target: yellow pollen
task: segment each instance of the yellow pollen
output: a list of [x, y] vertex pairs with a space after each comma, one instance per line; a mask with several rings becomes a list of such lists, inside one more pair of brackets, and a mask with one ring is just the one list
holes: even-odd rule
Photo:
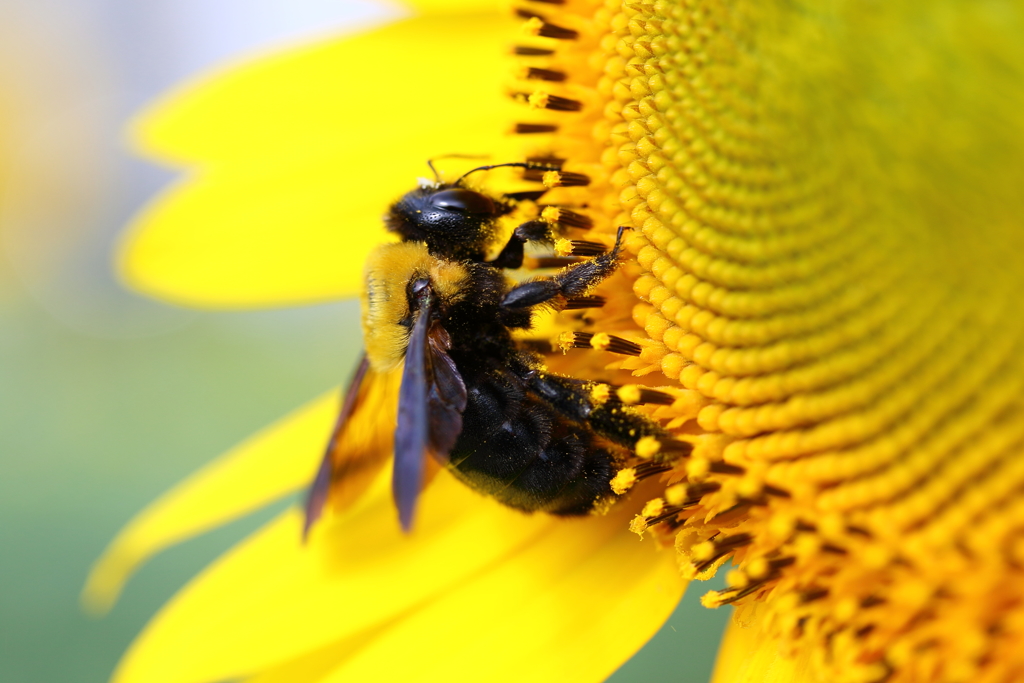
[[790, 514], [780, 513], [772, 516], [769, 521], [768, 532], [777, 542], [781, 542], [790, 538], [796, 530], [797, 526], [797, 520]]
[[540, 212], [540, 218], [546, 222], [552, 224], [557, 223], [561, 217], [561, 211], [558, 207], [548, 206]]
[[759, 497], [763, 490], [763, 482], [754, 477], [744, 477], [739, 483], [737, 487], [737, 491], [740, 496], [746, 498], [751, 499]]
[[634, 468], [626, 468], [619, 471], [611, 480], [610, 485], [613, 492], [618, 495], [626, 493], [636, 482], [636, 472]]
[[699, 562], [710, 560], [715, 556], [716, 550], [715, 544], [709, 541], [705, 541], [694, 546], [691, 551], [691, 555], [694, 561]]
[[573, 245], [571, 240], [560, 238], [555, 241], [554, 248], [554, 253], [558, 256], [567, 256], [573, 254]]
[[860, 561], [864, 563], [865, 567], [873, 569], [882, 569], [891, 564], [894, 558], [894, 553], [889, 549], [879, 545], [870, 545], [862, 550], [859, 556]]
[[561, 184], [562, 177], [560, 171], [546, 171], [542, 177], [542, 184], [546, 187], [551, 188], [556, 187]]
[[647, 502], [641, 511], [641, 515], [646, 518], [652, 518], [658, 516], [663, 512], [665, 503], [663, 499], [659, 498], [655, 498]]
[[710, 461], [705, 458], [697, 457], [692, 457], [686, 464], [686, 472], [688, 477], [695, 481], [700, 481], [706, 478], [710, 471]]
[[857, 614], [860, 608], [859, 604], [853, 597], [847, 596], [838, 602], [835, 608], [834, 613], [837, 620], [842, 621], [848, 621], [854, 618]]
[[687, 490], [687, 486], [684, 484], [676, 484], [665, 489], [665, 493], [664, 498], [667, 504], [674, 506], [679, 506], [686, 500]]
[[747, 575], [743, 572], [739, 570], [733, 569], [726, 573], [725, 582], [728, 587], [734, 589], [741, 589], [746, 587], [749, 585], [750, 581]]
[[644, 436], [637, 441], [634, 450], [637, 457], [644, 459], [649, 459], [654, 457], [661, 452], [661, 444], [654, 436]]
[[538, 35], [544, 25], [544, 21], [538, 17], [532, 17], [527, 19], [522, 26], [522, 32], [527, 35], [534, 36]]
[[763, 558], [755, 558], [755, 559], [746, 564], [745, 570], [749, 577], [755, 579], [762, 579], [766, 577], [770, 570], [770, 566], [767, 560]]
[[726, 604], [720, 594], [716, 592], [710, 592], [701, 596], [700, 600], [702, 605], [703, 606], [710, 609], [714, 609]]
[[629, 531], [638, 535], [642, 538], [644, 533], [648, 527], [645, 517], [641, 515], [636, 515], [631, 521], [629, 525]]
[[641, 399], [641, 388], [637, 385], [624, 385], [618, 389], [616, 393], [618, 398], [624, 403], [628, 405], [633, 405], [639, 403]]
[[574, 342], [575, 335], [571, 332], [561, 332], [556, 341], [555, 346], [564, 353], [567, 353], [575, 347]]
[[796, 555], [804, 560], [813, 558], [821, 552], [822, 543], [820, 538], [813, 534], [804, 533], [797, 536], [794, 543], [794, 550]]
[[819, 532], [824, 538], [832, 540], [841, 539], [846, 536], [846, 527], [844, 519], [841, 515], [834, 513], [828, 513], [820, 516], [816, 520], [816, 525]]
[[547, 107], [549, 97], [548, 93], [538, 91], [529, 95], [527, 99], [530, 106], [537, 109], [542, 109]]
[[601, 332], [594, 334], [594, 335], [590, 342], [593, 348], [599, 350], [607, 350], [613, 341], [609, 333]]
[[611, 397], [611, 388], [608, 384], [599, 384], [594, 385], [591, 391], [591, 396], [594, 401], [598, 403], [605, 403]]

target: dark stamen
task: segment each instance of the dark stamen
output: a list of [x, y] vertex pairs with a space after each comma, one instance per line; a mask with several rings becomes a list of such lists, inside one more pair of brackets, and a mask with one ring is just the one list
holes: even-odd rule
[[663, 454], [682, 454], [689, 455], [693, 449], [693, 445], [687, 442], [673, 439], [666, 439], [660, 442], [660, 452]]
[[597, 256], [606, 253], [607, 249], [606, 245], [597, 242], [582, 240], [569, 240], [570, 249], [568, 251], [569, 254], [575, 256]]
[[800, 596], [801, 602], [805, 604], [819, 600], [828, 596], [830, 592], [826, 589], [816, 589], [804, 593]]
[[526, 201], [535, 201], [541, 198], [548, 190], [546, 188], [542, 190], [535, 190], [505, 193], [503, 197], [513, 202]]
[[560, 207], [548, 206], [543, 208], [542, 218], [550, 222], [564, 226], [585, 229], [593, 228], [593, 222], [589, 217]]
[[593, 308], [600, 308], [604, 306], [606, 302], [606, 298], [596, 295], [572, 298], [567, 300], [564, 310], [575, 310]]
[[552, 171], [545, 175], [542, 180], [547, 187], [563, 187], [584, 186], [590, 184], [590, 178], [584, 174], [571, 172], [559, 171]]
[[768, 495], [787, 499], [791, 497], [789, 492], [774, 486], [770, 485], [764, 485], [762, 490]]
[[734, 465], [719, 461], [709, 463], [709, 470], [717, 474], [738, 475], [744, 474], [746, 470], [744, 468]]
[[529, 67], [526, 72], [525, 79], [534, 80], [540, 80], [554, 82], [564, 82], [567, 78], [567, 73], [560, 71], [533, 67]]
[[652, 461], [645, 461], [633, 467], [635, 474], [637, 480], [641, 480], [658, 474], [672, 470], [672, 466]]
[[793, 565], [796, 561], [796, 557], [784, 557], [768, 561], [772, 573], [783, 568]]
[[665, 521], [677, 515], [682, 512], [682, 508], [670, 506], [665, 509], [667, 510], [658, 515], [646, 520], [645, 523], [648, 528]]
[[535, 258], [532, 267], [536, 269], [549, 268], [563, 268], [581, 261], [574, 257], [565, 257], [551, 256], [549, 257], [539, 257]]
[[536, 30], [537, 35], [560, 40], [572, 40], [578, 38], [579, 34], [577, 31], [545, 22]]
[[745, 533], [738, 533], [730, 536], [721, 537], [715, 540], [714, 543], [716, 550], [722, 550], [733, 549], [747, 545], [752, 541], [752, 535]]
[[639, 356], [643, 348], [637, 343], [612, 335], [604, 333], [575, 332], [564, 336], [560, 341], [560, 346], [565, 350], [572, 348], [594, 348], [622, 355]]
[[559, 111], [578, 111], [583, 108], [582, 102], [568, 98], [548, 94], [543, 99], [543, 107], [550, 110]]
[[714, 553], [712, 557], [699, 563], [694, 565], [694, 567], [698, 573], [703, 572], [723, 557], [740, 547], [747, 545], [752, 541], [752, 537], [744, 532], [726, 537], [721, 537], [713, 541], [714, 547]]
[[675, 400], [673, 396], [667, 393], [648, 388], [643, 386], [642, 385], [626, 385], [619, 388], [616, 393], [616, 397], [627, 405], [644, 404], [671, 405]]
[[593, 333], [583, 332], [572, 333], [568, 341], [569, 348], [593, 348], [591, 345], [591, 341], [593, 337]]
[[734, 589], [731, 595], [729, 590], [721, 591], [715, 592], [720, 598], [722, 604], [730, 604], [747, 596], [759, 589], [763, 587], [765, 582], [759, 581], [738, 590]]
[[526, 46], [515, 46], [513, 51], [515, 55], [522, 56], [548, 56], [553, 55], [555, 51], [551, 49]]
[[530, 19], [538, 19], [542, 21], [545, 20], [543, 16], [537, 13], [527, 9], [523, 8], [514, 8], [515, 15], [521, 18], [529, 20]]
[[521, 123], [516, 123], [513, 131], [517, 134], [531, 134], [552, 133], [558, 130], [558, 126], [553, 124]]
[[636, 343], [613, 335], [609, 335], [609, 343], [605, 350], [617, 354], [633, 356], [639, 356], [642, 351], [642, 347]]

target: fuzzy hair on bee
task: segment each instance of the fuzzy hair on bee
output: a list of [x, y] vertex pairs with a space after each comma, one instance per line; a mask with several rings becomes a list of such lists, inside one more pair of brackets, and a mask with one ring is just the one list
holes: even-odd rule
[[[616, 498], [610, 483], [641, 438], [670, 439], [654, 421], [597, 391], [596, 383], [548, 372], [541, 355], [517, 339], [518, 332], [530, 329], [534, 313], [542, 308], [573, 309], [601, 303], [590, 292], [618, 268], [624, 228], [620, 228], [613, 249], [575, 262], [550, 275], [517, 281], [506, 272], [522, 267], [527, 243], [552, 243], [552, 222], [538, 219], [521, 222], [502, 245], [498, 221], [515, 212], [521, 196], [495, 195], [466, 186], [468, 175], [501, 167], [518, 167], [530, 172], [555, 170], [549, 165], [529, 161], [477, 167], [451, 183], [423, 183], [397, 200], [385, 215], [385, 225], [402, 240], [378, 247], [367, 260], [362, 305], [362, 329], [366, 351], [345, 394], [342, 409], [306, 503], [306, 531], [318, 519], [329, 497], [334, 505], [367, 481], [394, 455], [392, 486], [401, 526], [411, 529], [417, 498], [432, 467], [443, 466], [466, 485], [517, 510], [563, 515], [585, 515]], [[368, 438], [355, 427], [369, 422], [390, 433], [380, 438]], [[397, 386], [397, 405], [385, 406], [384, 385]]]

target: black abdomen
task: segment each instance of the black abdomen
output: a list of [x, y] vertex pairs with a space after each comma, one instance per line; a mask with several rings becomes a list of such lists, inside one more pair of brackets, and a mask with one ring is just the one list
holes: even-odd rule
[[491, 496], [508, 506], [529, 512], [538, 511], [564, 515], [588, 514], [598, 503], [612, 496], [610, 482], [617, 470], [612, 454], [600, 444], [597, 436], [587, 422], [569, 417], [579, 406], [565, 406], [568, 410], [560, 410], [548, 400], [540, 400], [529, 378], [505, 371], [481, 372], [465, 377], [468, 390], [468, 403], [463, 415], [463, 429], [451, 453], [450, 467], [456, 476], [474, 489]]

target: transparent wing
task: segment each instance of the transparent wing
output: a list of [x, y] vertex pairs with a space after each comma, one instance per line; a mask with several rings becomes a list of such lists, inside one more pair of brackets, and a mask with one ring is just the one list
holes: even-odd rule
[[356, 501], [369, 485], [390, 456], [397, 422], [396, 412], [400, 375], [399, 371], [382, 374], [373, 370], [364, 353], [345, 392], [341, 410], [317, 473], [307, 496], [304, 534], [320, 518], [328, 501], [334, 509], [344, 509]]

